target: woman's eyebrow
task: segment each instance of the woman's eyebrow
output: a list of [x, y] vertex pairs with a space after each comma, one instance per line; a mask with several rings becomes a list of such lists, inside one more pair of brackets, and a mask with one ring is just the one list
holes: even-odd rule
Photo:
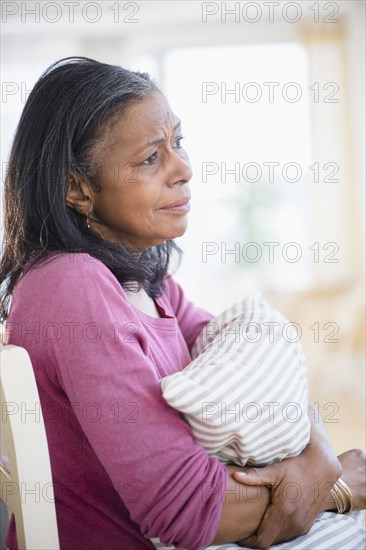
[[[140, 148], [136, 151], [136, 154], [138, 154], [142, 152], [146, 149], [154, 145], [158, 145], [164, 142], [164, 138], [159, 138], [157, 139], [148, 141]], [[181, 125], [181, 120], [178, 119], [173, 129], [173, 132], [177, 130]]]

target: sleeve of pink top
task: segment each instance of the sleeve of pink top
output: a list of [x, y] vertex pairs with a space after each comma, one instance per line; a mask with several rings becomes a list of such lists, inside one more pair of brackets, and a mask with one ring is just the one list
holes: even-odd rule
[[178, 322], [179, 326], [190, 352], [194, 342], [204, 327], [214, 316], [201, 308], [196, 307], [193, 303], [186, 298], [180, 285], [172, 278], [169, 277], [165, 279], [167, 296], [168, 296]]
[[[216, 458], [210, 457], [202, 447], [194, 442], [191, 430], [180, 414], [168, 405], [162, 397], [156, 369], [137, 331], [132, 335], [129, 326], [124, 332], [124, 326], [131, 322], [131, 309], [117, 280], [102, 263], [79, 261], [76, 269], [64, 276], [60, 263], [52, 282], [45, 280], [43, 284], [49, 287], [49, 303], [48, 320], [56, 322], [68, 321], [85, 326], [89, 323], [98, 323], [100, 338], [77, 338], [63, 345], [58, 341], [48, 347], [48, 361], [57, 365], [58, 376], [70, 401], [79, 404], [73, 409], [84, 432], [128, 509], [132, 520], [138, 524], [145, 537], [159, 537], [165, 544], [195, 550], [208, 546], [212, 542], [219, 524], [227, 480], [227, 470]], [[171, 300], [186, 340], [190, 344], [210, 315], [196, 315], [194, 305], [186, 302], [179, 286], [170, 280], [168, 284]], [[80, 413], [88, 403], [97, 403], [102, 413], [99, 422], [90, 422]], [[116, 322], [119, 328], [119, 337], [116, 339]], [[116, 419], [116, 409], [122, 413]]]

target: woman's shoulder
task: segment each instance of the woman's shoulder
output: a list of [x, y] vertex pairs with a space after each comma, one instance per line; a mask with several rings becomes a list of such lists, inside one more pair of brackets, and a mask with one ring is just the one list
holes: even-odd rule
[[57, 252], [59, 253], [51, 253], [37, 262], [29, 261], [26, 265], [23, 274], [24, 276], [41, 277], [50, 276], [59, 279], [63, 279], [67, 276], [75, 275], [79, 278], [83, 275], [93, 274], [94, 275], [101, 273], [102, 274], [113, 276], [110, 271], [103, 262], [87, 253]]
[[111, 308], [128, 310], [128, 302], [124, 291], [117, 279], [104, 263], [84, 253], [61, 253], [51, 255], [43, 261], [29, 264], [18, 281], [14, 290], [10, 311], [13, 321], [27, 314], [27, 318], [33, 316], [39, 318], [50, 315], [49, 311], [59, 315], [63, 314], [72, 318], [84, 315], [92, 316], [92, 311], [98, 311], [102, 304], [107, 304]]
[[84, 294], [89, 289], [94, 290], [98, 287], [103, 286], [112, 287], [121, 292], [122, 288], [117, 279], [103, 262], [86, 253], [75, 253], [63, 252], [61, 253], [53, 253], [39, 261], [27, 263], [19, 280], [17, 286], [23, 289], [37, 289], [37, 294], [43, 291], [44, 294], [55, 292], [61, 293], [75, 287], [82, 290]]

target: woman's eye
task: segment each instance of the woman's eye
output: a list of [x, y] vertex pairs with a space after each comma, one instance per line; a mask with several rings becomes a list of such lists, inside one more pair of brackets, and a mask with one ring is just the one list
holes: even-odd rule
[[175, 141], [177, 148], [181, 148], [181, 141], [185, 138], [182, 136], [177, 138], [176, 139]]
[[[158, 157], [158, 153], [156, 150], [155, 152], [141, 163], [143, 165], [153, 165], [157, 159]], [[181, 142], [184, 138], [182, 135], [174, 140], [175, 144], [175, 149], [182, 149]]]
[[142, 164], [150, 165], [154, 164], [155, 160], [156, 160], [158, 155], [157, 152], [154, 152], [153, 154], [144, 161], [143, 160]]

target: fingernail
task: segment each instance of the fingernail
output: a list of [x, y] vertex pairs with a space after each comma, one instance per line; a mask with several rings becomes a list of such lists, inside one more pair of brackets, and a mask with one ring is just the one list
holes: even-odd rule
[[241, 472], [235, 472], [235, 474], [241, 477], [243, 477], [249, 475], [245, 472], [239, 471]]

